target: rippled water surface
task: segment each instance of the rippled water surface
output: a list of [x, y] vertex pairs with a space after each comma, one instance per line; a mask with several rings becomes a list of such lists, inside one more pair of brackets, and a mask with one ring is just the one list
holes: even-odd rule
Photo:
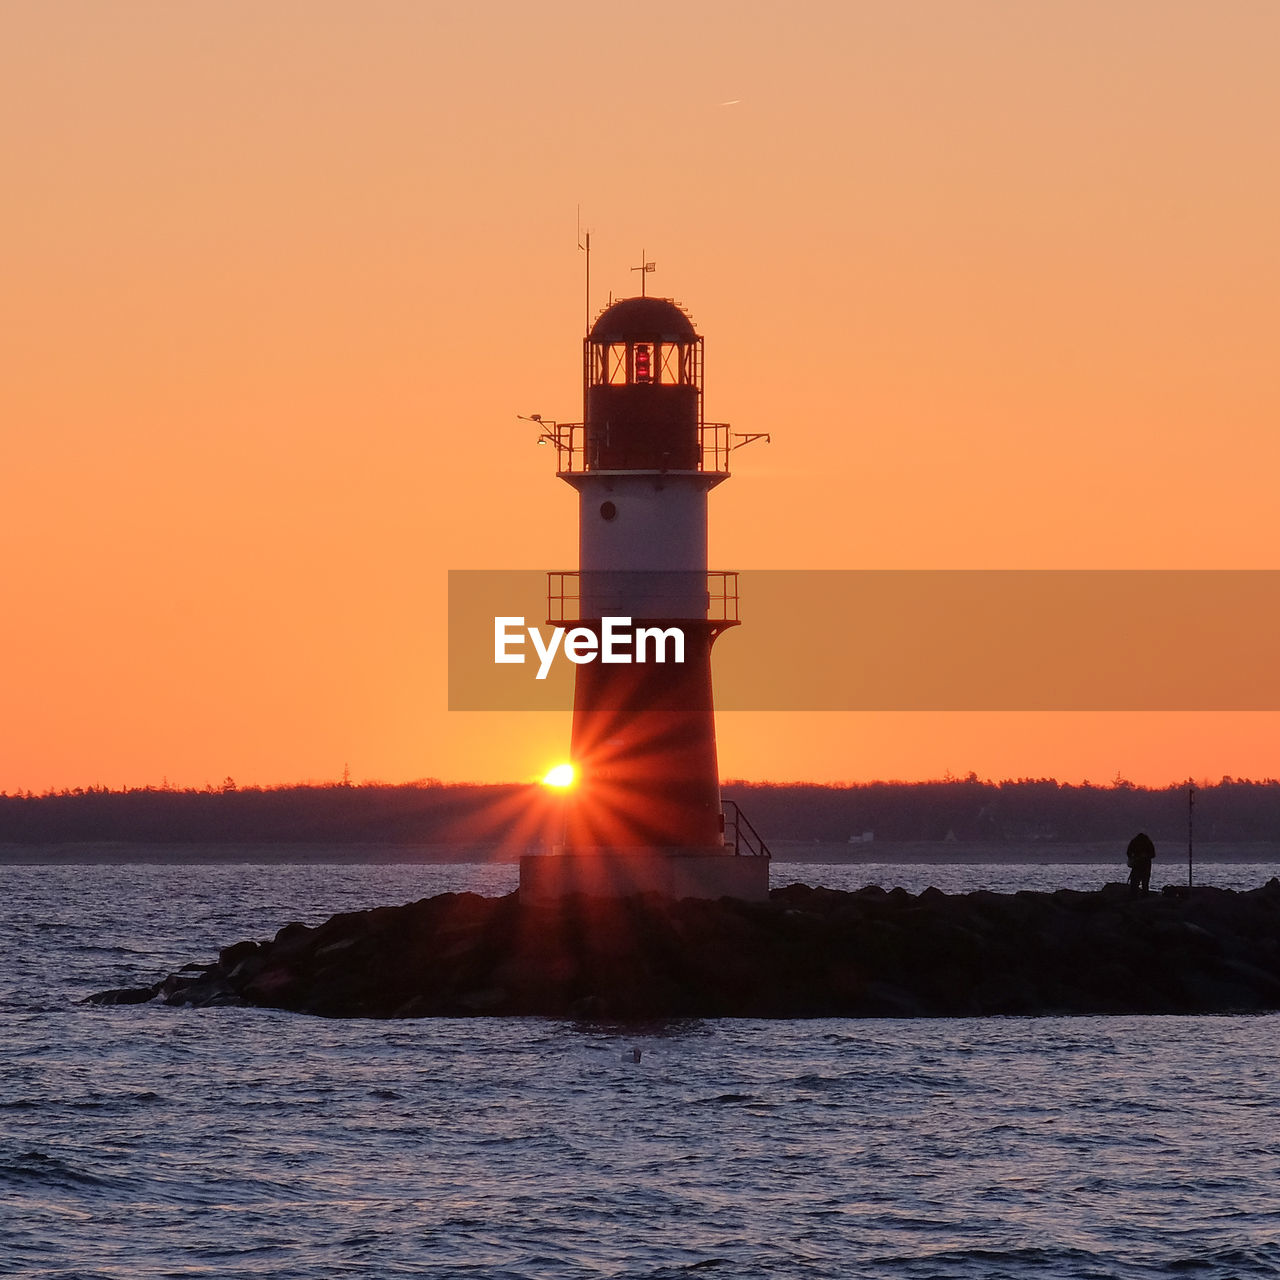
[[[0, 977], [0, 1274], [39, 1277], [637, 1276], [813, 1277], [1243, 1276], [1280, 1274], [1280, 1021], [1275, 1017], [756, 1022], [727, 1020], [628, 1028], [522, 1019], [337, 1022], [258, 1010], [85, 1007], [75, 1002], [90, 989], [146, 981], [241, 937], [268, 936], [286, 921], [460, 888], [505, 892], [511, 867], [121, 867], [1, 868], [3, 962]], [[878, 877], [883, 885], [1018, 888], [1045, 868], [915, 867]], [[775, 866], [775, 880], [836, 884], [849, 868]], [[1070, 867], [1056, 883], [1087, 883], [1091, 868]], [[1257, 885], [1271, 870], [1219, 868]]]

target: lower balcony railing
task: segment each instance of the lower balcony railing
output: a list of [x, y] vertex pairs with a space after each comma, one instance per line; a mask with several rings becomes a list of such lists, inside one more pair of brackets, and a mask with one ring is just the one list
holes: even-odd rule
[[739, 621], [738, 571], [658, 571], [548, 571], [547, 622], [552, 623], [588, 621], [606, 616], [627, 616], [657, 619], [694, 619], [731, 624]]

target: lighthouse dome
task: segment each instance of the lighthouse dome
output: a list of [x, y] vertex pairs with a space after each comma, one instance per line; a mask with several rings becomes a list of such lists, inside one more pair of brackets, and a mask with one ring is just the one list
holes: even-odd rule
[[686, 343], [695, 341], [697, 337], [691, 318], [671, 299], [652, 297], [634, 297], [617, 301], [604, 310], [592, 326], [589, 339], [594, 343], [616, 343], [638, 341]]

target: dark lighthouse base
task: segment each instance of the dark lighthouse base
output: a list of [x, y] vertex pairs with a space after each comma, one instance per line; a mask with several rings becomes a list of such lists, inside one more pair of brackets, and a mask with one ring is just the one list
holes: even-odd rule
[[607, 850], [526, 855], [520, 861], [520, 901], [527, 903], [552, 901], [578, 894], [596, 898], [619, 898], [654, 893], [678, 900], [688, 898], [714, 900], [725, 898], [756, 902], [769, 900], [769, 858], [703, 850], [636, 850]]

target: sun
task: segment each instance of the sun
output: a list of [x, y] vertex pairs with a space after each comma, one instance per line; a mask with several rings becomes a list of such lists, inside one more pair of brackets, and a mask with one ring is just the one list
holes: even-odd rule
[[569, 763], [561, 763], [550, 769], [545, 775], [542, 780], [543, 785], [559, 789], [564, 789], [572, 786], [576, 778], [576, 771], [573, 765]]

